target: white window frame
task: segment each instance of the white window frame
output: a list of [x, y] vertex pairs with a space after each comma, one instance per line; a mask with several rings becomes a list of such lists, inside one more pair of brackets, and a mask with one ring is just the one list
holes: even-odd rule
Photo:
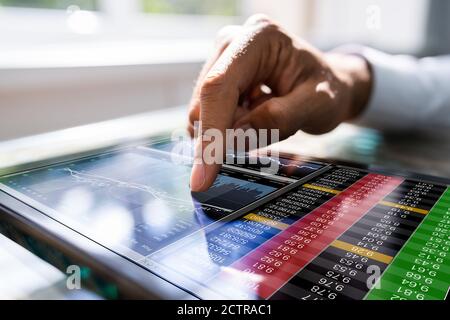
[[[78, 125], [186, 103], [189, 99], [194, 81], [203, 62], [212, 49], [215, 33], [221, 26], [231, 23], [241, 23], [245, 16], [258, 12], [265, 13], [281, 23], [288, 30], [313, 41], [320, 46], [322, 42], [315, 35], [329, 33], [333, 24], [319, 25], [313, 23], [333, 18], [314, 9], [321, 4], [330, 6], [326, 10], [342, 10], [342, 1], [383, 2], [389, 6], [389, 2], [405, 1], [409, 0], [242, 0], [242, 17], [223, 17], [143, 14], [139, 9], [139, 0], [100, 0], [99, 12], [93, 13], [101, 23], [101, 30], [93, 34], [76, 34], [67, 28], [67, 13], [63, 10], [28, 9], [20, 8], [0, 8], [0, 140]], [[342, 42], [355, 36], [350, 26], [349, 32], [338, 33]], [[380, 36], [374, 33], [370, 39], [375, 45]], [[416, 42], [406, 42], [411, 48]], [[394, 41], [399, 35], [391, 37]], [[67, 113], [75, 116], [66, 117]]]

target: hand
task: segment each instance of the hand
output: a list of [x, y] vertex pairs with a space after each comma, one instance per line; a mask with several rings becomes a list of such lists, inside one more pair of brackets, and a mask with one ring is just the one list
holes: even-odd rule
[[[205, 65], [200, 75], [190, 105], [188, 130], [193, 134], [195, 121], [200, 121], [202, 133], [211, 128], [219, 129], [224, 135], [227, 128], [279, 129], [280, 139], [284, 139], [300, 130], [314, 134], [325, 133], [333, 129], [342, 122], [354, 118], [361, 113], [370, 96], [372, 77], [368, 63], [360, 56], [334, 53], [323, 53], [303, 40], [290, 35], [267, 17], [260, 15], [253, 16], [241, 27], [226, 27], [220, 34], [216, 52]], [[219, 164], [207, 164], [203, 161], [194, 162], [190, 183], [192, 191], [204, 191], [212, 185], [220, 168]], [[202, 160], [202, 150], [210, 143], [198, 137], [195, 153], [196, 160]]]

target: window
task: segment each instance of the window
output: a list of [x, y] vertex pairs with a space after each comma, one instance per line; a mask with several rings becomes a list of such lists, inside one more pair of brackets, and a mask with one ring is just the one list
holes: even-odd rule
[[[166, 14], [201, 15], [238, 16], [240, 5], [238, 0], [154, 0], [137, 0], [141, 3], [137, 6], [145, 13]], [[57, 9], [66, 9], [71, 6], [76, 6], [83, 10], [97, 10], [99, 7], [108, 8], [107, 0], [19, 0], [0, 0], [0, 5], [7, 7], [36, 8]], [[125, 0], [121, 1], [131, 3], [136, 1]]]
[[[96, 44], [102, 41], [125, 41], [132, 40], [145, 41], [190, 39], [203, 40], [210, 43], [219, 29], [224, 25], [242, 23], [246, 17], [256, 12], [266, 13], [278, 21], [287, 29], [307, 39], [323, 49], [329, 49], [343, 43], [362, 43], [388, 51], [410, 53], [419, 51], [426, 39], [427, 12], [430, 0], [398, 0], [394, 2], [387, 0], [235, 0], [0, 0], [0, 51], [10, 48], [23, 48], [31, 52], [28, 46], [52, 44], [63, 44], [88, 41]], [[369, 28], [367, 23], [371, 7], [381, 14], [379, 28]]]
[[72, 5], [76, 6], [84, 10], [95, 10], [97, 6], [96, 0], [0, 0], [0, 5], [5, 6], [15, 7], [32, 8], [38, 8], [61, 9], [66, 9]]
[[[193, 82], [201, 65], [213, 46], [213, 39], [220, 28], [228, 24], [240, 24], [250, 15], [257, 12], [266, 13], [289, 30], [305, 38], [322, 49], [328, 49], [343, 43], [360, 43], [394, 52], [413, 53], [422, 46], [424, 38], [443, 39], [424, 36], [429, 3], [443, 2], [449, 10], [448, 0], [220, 0], [0, 0], [0, 72], [0, 87], [2, 114], [0, 118], [0, 139], [46, 131], [119, 116], [177, 105], [185, 104], [189, 99]], [[377, 9], [381, 15], [379, 28], [368, 28], [368, 8]], [[441, 6], [433, 9], [443, 18], [435, 23], [434, 28], [447, 34], [447, 24], [440, 24], [449, 12]], [[442, 46], [443, 40], [434, 45]], [[66, 114], [77, 114], [67, 118]]]
[[41, 43], [46, 43], [48, 39], [63, 39], [59, 36], [65, 33], [68, 39], [73, 40], [81, 35], [116, 37], [140, 38], [145, 37], [168, 38], [204, 38], [211, 39], [220, 27], [227, 24], [240, 23], [241, 8], [248, 0], [104, 0], [0, 0], [0, 50], [3, 43], [10, 41], [17, 42], [28, 35], [29, 39], [24, 39], [23, 43], [41, 40]]
[[142, 0], [143, 11], [147, 13], [172, 14], [184, 14], [207, 15], [233, 16], [237, 16], [239, 12], [239, 0], [213, 0], [215, 1], [207, 0]]

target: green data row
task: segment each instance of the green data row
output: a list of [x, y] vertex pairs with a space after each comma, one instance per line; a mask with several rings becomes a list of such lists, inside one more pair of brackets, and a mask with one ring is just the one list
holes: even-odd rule
[[374, 300], [444, 300], [449, 290], [450, 281], [450, 186], [428, 214], [412, 236], [398, 254], [383, 274], [377, 285], [371, 289], [365, 299]]

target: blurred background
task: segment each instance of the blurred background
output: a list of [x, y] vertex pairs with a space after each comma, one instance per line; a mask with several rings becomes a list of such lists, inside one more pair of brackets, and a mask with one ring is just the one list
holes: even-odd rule
[[154, 110], [158, 110], [187, 103], [197, 74], [204, 60], [211, 51], [215, 34], [224, 25], [242, 23], [250, 14], [263, 12], [271, 16], [292, 32], [307, 39], [324, 50], [346, 43], [361, 43], [390, 52], [420, 55], [438, 54], [449, 50], [450, 44], [437, 41], [450, 38], [450, 1], [440, 0], [228, 0], [0, 0], [0, 141]]

